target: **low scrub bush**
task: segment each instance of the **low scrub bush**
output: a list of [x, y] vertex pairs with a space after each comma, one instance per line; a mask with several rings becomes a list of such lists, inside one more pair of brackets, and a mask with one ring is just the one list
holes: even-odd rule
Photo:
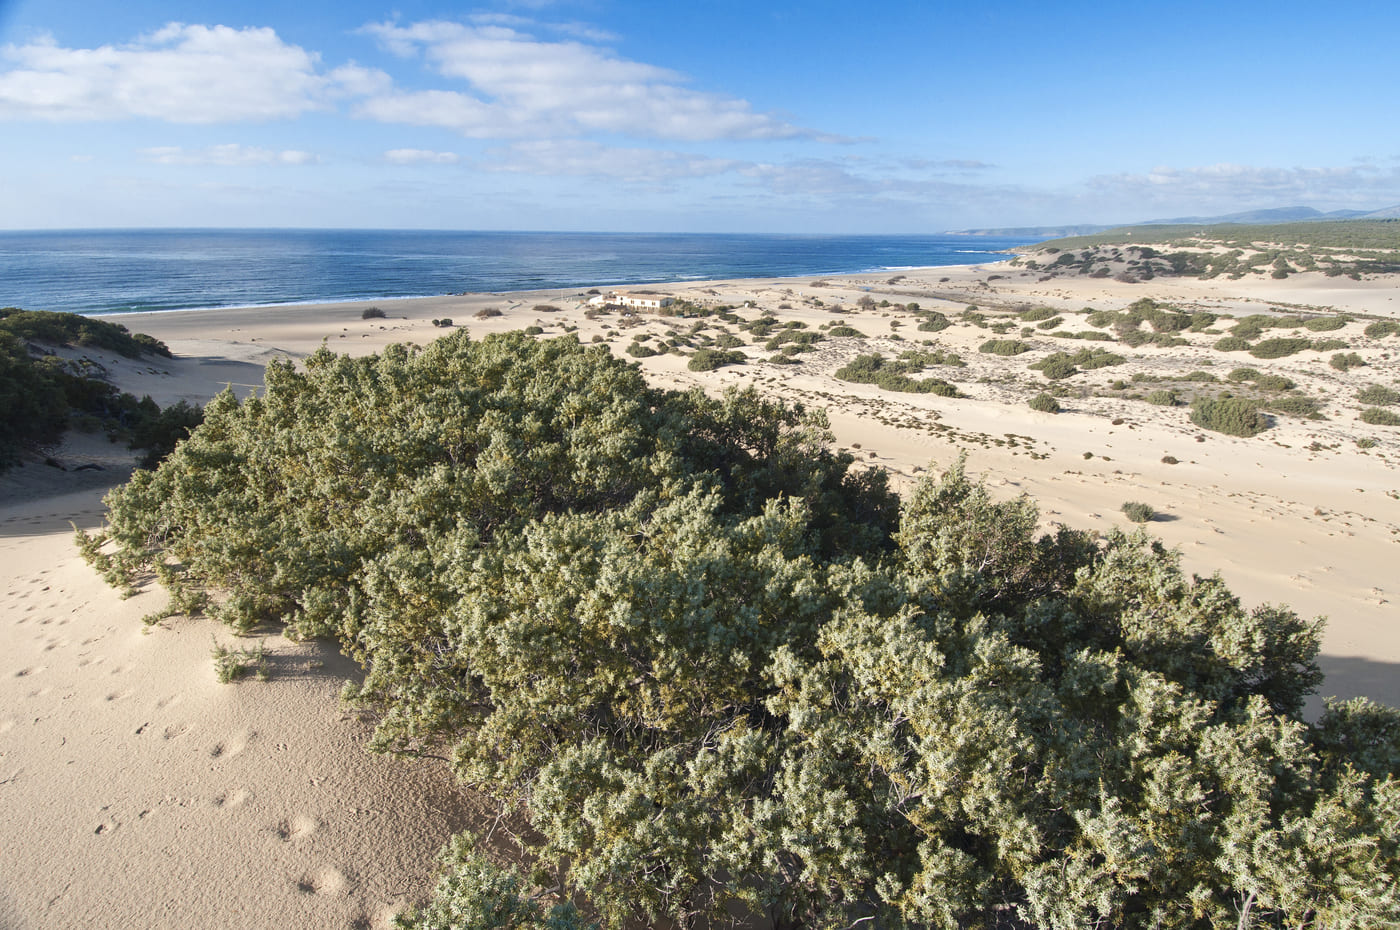
[[946, 397], [962, 396], [953, 385], [941, 379], [933, 378], [918, 379], [909, 376], [923, 368], [920, 363], [885, 359], [878, 354], [861, 355], [833, 374], [838, 379], [854, 383], [874, 384], [886, 390], [907, 393], [929, 393]]
[[1130, 501], [1122, 504], [1121, 511], [1130, 521], [1137, 523], [1146, 523], [1151, 521], [1155, 518], [1156, 512], [1152, 506], [1141, 502]]
[[434, 902], [403, 917], [406, 926], [575, 930], [576, 914], [546, 901], [574, 901], [606, 926], [725, 926], [740, 914], [787, 927], [1234, 927], [1245, 901], [1266, 901], [1275, 927], [1394, 925], [1400, 712], [1361, 700], [1303, 711], [1319, 684], [1320, 626], [1281, 606], [1244, 607], [1219, 577], [1184, 572], [1180, 554], [1139, 532], [1040, 531], [1041, 513], [1028, 496], [1000, 501], [956, 464], [897, 499], [882, 474], [835, 450], [824, 418], [742, 390], [717, 398], [650, 387], [635, 366], [571, 339], [534, 340], [517, 333], [472, 343], [460, 330], [420, 350], [400, 346], [357, 360], [320, 350], [300, 365], [273, 363], [258, 398], [217, 397], [204, 424], [160, 467], [111, 492], [103, 536], [88, 538], [82, 551], [122, 584], [157, 574], [176, 599], [204, 599], [215, 618], [233, 624], [280, 623], [296, 635], [332, 637], [365, 671], [344, 694], [375, 720], [374, 749], [446, 757], [454, 775], [518, 814], [533, 884], [474, 859], [472, 836], [452, 844]]
[[1003, 356], [1014, 356], [1031, 350], [1031, 346], [1019, 340], [1005, 339], [993, 339], [985, 342], [979, 346], [978, 351], [985, 354], [993, 354]]
[[1036, 395], [1029, 400], [1028, 405], [1031, 409], [1040, 412], [1055, 414], [1060, 412], [1061, 408], [1056, 398], [1049, 394], [1043, 392]]
[[1243, 337], [1230, 335], [1223, 337], [1214, 343], [1213, 348], [1219, 351], [1225, 352], [1244, 351], [1250, 349], [1251, 343]]
[[372, 306], [362, 310], [361, 318], [365, 320], [374, 319], [381, 319], [386, 318], [386, 313], [380, 308], [376, 306]]
[[1378, 321], [1367, 325], [1364, 331], [1365, 336], [1378, 339], [1391, 335], [1400, 335], [1400, 321]]
[[1268, 375], [1260, 375], [1253, 380], [1254, 386], [1262, 391], [1278, 392], [1293, 389], [1296, 385], [1292, 380], [1280, 375], [1272, 374]]
[[1361, 421], [1371, 425], [1388, 426], [1400, 426], [1400, 414], [1380, 407], [1367, 407], [1360, 412], [1359, 417]]
[[625, 349], [629, 355], [636, 358], [648, 358], [657, 356], [663, 353], [642, 342], [638, 341], [634, 341]]
[[1257, 403], [1238, 397], [1201, 398], [1193, 402], [1190, 416], [1191, 422], [1205, 429], [1241, 437], [1251, 437], [1269, 428], [1270, 422], [1267, 416], [1260, 411]]
[[1312, 419], [1320, 419], [1319, 406], [1315, 399], [1303, 396], [1284, 396], [1268, 400], [1262, 407], [1268, 411], [1287, 415]]
[[1304, 328], [1316, 332], [1336, 331], [1345, 327], [1349, 321], [1346, 317], [1336, 316], [1311, 318], [1304, 322]]
[[1344, 372], [1352, 368], [1363, 367], [1367, 364], [1364, 359], [1355, 352], [1345, 354], [1341, 353], [1334, 354], [1331, 358], [1329, 363], [1332, 368]]
[[1046, 307], [1035, 307], [1019, 312], [1019, 318], [1025, 322], [1036, 322], [1048, 320], [1056, 316], [1056, 312], [1050, 308]]
[[480, 319], [487, 319], [503, 316], [502, 311], [496, 308], [483, 308], [474, 314], [475, 318]]
[[1065, 353], [1056, 353], [1028, 366], [1034, 370], [1039, 370], [1048, 380], [1058, 380], [1067, 378], [1080, 372], [1069, 355]]
[[1151, 404], [1165, 406], [1175, 406], [1178, 402], [1177, 394], [1173, 391], [1164, 389], [1159, 389], [1148, 393], [1144, 399]]
[[1254, 357], [1264, 359], [1274, 359], [1290, 356], [1299, 352], [1313, 347], [1312, 341], [1306, 338], [1294, 337], [1281, 337], [1264, 340], [1254, 345], [1249, 351]]
[[731, 365], [744, 365], [748, 360], [747, 356], [742, 352], [731, 350], [701, 348], [691, 356], [687, 366], [691, 371], [709, 371]]
[[1380, 384], [1371, 384], [1357, 393], [1357, 400], [1362, 404], [1374, 406], [1384, 406], [1400, 404], [1400, 392]]
[[866, 338], [864, 334], [855, 328], [845, 325], [839, 325], [830, 329], [827, 333], [828, 337], [839, 338]]
[[1256, 369], [1248, 367], [1240, 367], [1232, 370], [1227, 376], [1227, 380], [1238, 383], [1241, 382], [1252, 381], [1261, 377], [1261, 372]]

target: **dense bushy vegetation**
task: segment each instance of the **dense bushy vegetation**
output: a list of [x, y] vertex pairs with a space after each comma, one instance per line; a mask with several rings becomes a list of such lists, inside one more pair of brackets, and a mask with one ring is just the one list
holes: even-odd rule
[[1253, 436], [1270, 427], [1269, 418], [1259, 410], [1259, 403], [1240, 397], [1221, 397], [1217, 398], [1198, 398], [1192, 405], [1190, 417], [1192, 422], [1203, 428], [1236, 436], [1247, 437]]
[[906, 354], [901, 360], [887, 359], [877, 353], [858, 356], [846, 365], [834, 372], [834, 378], [850, 382], [874, 384], [886, 390], [908, 393], [929, 393], [947, 397], [961, 396], [955, 386], [944, 380], [936, 378], [916, 378], [911, 376], [922, 371], [927, 364], [949, 364], [960, 368], [963, 363], [954, 355], [945, 356], [940, 351], [936, 357], [915, 352]]
[[[1302, 701], [1318, 686], [1318, 627], [1277, 606], [1245, 610], [1218, 579], [1183, 575], [1178, 556], [1142, 535], [1036, 534], [1038, 511], [1027, 497], [997, 503], [958, 466], [919, 485], [900, 508], [878, 472], [854, 471], [852, 457], [830, 451], [822, 418], [743, 392], [716, 399], [648, 388], [635, 367], [568, 338], [540, 342], [511, 333], [474, 343], [460, 331], [420, 351], [397, 347], [361, 360], [317, 352], [302, 371], [273, 364], [262, 398], [217, 397], [203, 426], [162, 465], [110, 494], [110, 526], [83, 548], [117, 584], [155, 572], [185, 608], [198, 605], [237, 627], [279, 622], [299, 636], [332, 636], [367, 669], [354, 698], [378, 713], [377, 748], [447, 757], [458, 776], [527, 815], [537, 878], [606, 924], [760, 922], [783, 928], [1035, 926], [1039, 927], [1378, 926], [1400, 920], [1400, 713], [1361, 701], [1331, 707], [1316, 725], [1301, 720]], [[435, 901], [405, 926], [576, 927], [585, 921], [566, 904], [548, 913], [522, 878], [484, 864], [461, 839], [449, 851]]]
[[84, 424], [105, 430], [113, 439], [125, 438], [133, 448], [147, 449], [143, 465], [153, 465], [200, 420], [200, 412], [182, 402], [163, 411], [148, 397], [140, 400], [104, 381], [102, 368], [87, 360], [70, 360], [53, 353], [50, 347], [73, 346], [111, 351], [134, 359], [148, 353], [167, 357], [171, 354], [165, 345], [143, 334], [132, 335], [125, 327], [73, 314], [7, 309], [0, 309], [0, 471], [14, 464], [23, 446], [50, 442], [81, 417]]
[[981, 353], [1003, 356], [1012, 356], [1030, 351], [1032, 347], [1028, 344], [1019, 340], [1009, 339], [993, 339], [982, 343], [977, 350]]

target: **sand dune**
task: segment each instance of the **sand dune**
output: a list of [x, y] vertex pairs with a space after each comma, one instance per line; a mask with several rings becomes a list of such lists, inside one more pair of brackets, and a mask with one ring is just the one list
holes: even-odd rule
[[[233, 642], [206, 620], [178, 618], [148, 630], [140, 621], [164, 596], [154, 589], [124, 601], [77, 558], [69, 524], [97, 525], [102, 490], [124, 477], [130, 458], [103, 439], [77, 436], [50, 454], [66, 471], [34, 461], [0, 478], [0, 625], [6, 645], [0, 667], [0, 927], [380, 927], [427, 887], [432, 855], [451, 832], [489, 817], [489, 805], [453, 786], [440, 764], [377, 758], [363, 748], [368, 727], [337, 701], [340, 684], [355, 671], [329, 648], [269, 637], [271, 680], [219, 685], [209, 656], [214, 641]], [[770, 311], [779, 322], [852, 325], [865, 337], [825, 340], [796, 365], [774, 366], [760, 340], [746, 339], [750, 364], [696, 374], [680, 355], [662, 354], [641, 363], [654, 384], [715, 390], [742, 384], [827, 410], [838, 443], [905, 486], [963, 452], [997, 494], [1029, 493], [1040, 502], [1044, 522], [1102, 530], [1129, 525], [1118, 508], [1126, 500], [1146, 500], [1163, 515], [1148, 528], [1181, 552], [1188, 569], [1220, 572], [1245, 603], [1288, 603], [1305, 616], [1326, 615], [1324, 693], [1400, 702], [1400, 584], [1393, 570], [1400, 552], [1400, 430], [1359, 425], [1350, 399], [1358, 383], [1397, 383], [1400, 339], [1372, 344], [1346, 331], [1370, 364], [1358, 372], [1336, 373], [1318, 353], [1277, 363], [1326, 405], [1327, 421], [1289, 419], [1252, 440], [1202, 432], [1181, 408], [1158, 407], [1104, 390], [1068, 398], [1059, 416], [1030, 411], [1024, 397], [1044, 384], [1024, 363], [978, 355], [987, 331], [969, 324], [926, 335], [902, 307], [855, 309], [861, 296], [956, 314], [965, 305], [1119, 308], [1144, 295], [1238, 314], [1281, 306], [1397, 317], [1395, 280], [1345, 282], [1302, 274], [1284, 281], [1118, 283], [1110, 280], [1041, 280], [1000, 266], [968, 266], [877, 277], [691, 283], [663, 288], [675, 296]], [[693, 321], [655, 316], [588, 315], [575, 297], [558, 313], [536, 313], [534, 294], [380, 302], [388, 318], [364, 320], [362, 303], [124, 316], [123, 324], [168, 342], [174, 360], [97, 359], [123, 388], [164, 402], [205, 400], [226, 385], [243, 395], [255, 389], [270, 358], [301, 358], [322, 346], [361, 355], [393, 342], [426, 342], [444, 333], [430, 321], [449, 316], [476, 335], [537, 325], [550, 337], [571, 328], [582, 341], [606, 341], [619, 355], [638, 333], [657, 341], [687, 333]], [[897, 353], [927, 339], [962, 356], [968, 367], [930, 372], [953, 381], [967, 398], [898, 394], [835, 380], [833, 371], [860, 352]], [[1073, 383], [1099, 386], [1143, 372], [1266, 363], [1201, 347], [1125, 350], [1126, 365], [1086, 373]], [[1059, 345], [1036, 334], [1039, 356]], [[503, 314], [479, 321], [473, 314], [488, 306]]]

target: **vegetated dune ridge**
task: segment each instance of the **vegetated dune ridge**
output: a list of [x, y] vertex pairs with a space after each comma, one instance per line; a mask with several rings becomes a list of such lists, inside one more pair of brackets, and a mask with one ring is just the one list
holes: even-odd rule
[[[123, 388], [161, 402], [205, 400], [228, 383], [241, 395], [255, 390], [269, 358], [304, 356], [320, 346], [361, 355], [393, 342], [425, 343], [446, 331], [432, 321], [449, 318], [475, 335], [538, 326], [540, 339], [564, 334], [606, 341], [624, 358], [634, 343], [662, 351], [640, 361], [653, 384], [716, 391], [740, 384], [828, 410], [837, 442], [906, 485], [964, 452], [998, 496], [1027, 492], [1039, 502], [1043, 521], [1091, 529], [1127, 524], [1121, 504], [1144, 501], [1159, 514], [1149, 530], [1181, 549], [1188, 570], [1219, 571], [1245, 603], [1288, 603], [1304, 616], [1326, 615], [1324, 693], [1400, 704], [1400, 644], [1393, 575], [1400, 539], [1400, 428], [1362, 423], [1357, 393], [1370, 384], [1400, 389], [1400, 335], [1366, 336], [1369, 324], [1400, 317], [1394, 276], [1341, 280], [1317, 274], [1126, 283], [1107, 278], [1053, 277], [1002, 264], [809, 279], [690, 283], [643, 288], [711, 307], [734, 306], [738, 320], [587, 311], [580, 293], [478, 295], [378, 303], [386, 318], [363, 318], [364, 303], [124, 316], [119, 322], [167, 342], [175, 360], [96, 358]], [[101, 490], [123, 476], [129, 458], [103, 440], [78, 435], [52, 453], [68, 472], [33, 462], [0, 478], [0, 541], [6, 566], [0, 608], [6, 646], [0, 678], [0, 926], [387, 926], [404, 903], [426, 892], [434, 852], [450, 833], [494, 815], [485, 803], [459, 792], [438, 765], [376, 758], [363, 749], [367, 727], [338, 702], [339, 685], [355, 671], [329, 649], [268, 637], [270, 680], [220, 685], [211, 660], [212, 641], [245, 646], [204, 620], [178, 619], [149, 631], [139, 622], [164, 596], [152, 588], [125, 602], [78, 559], [68, 521], [91, 527], [101, 520]], [[1186, 345], [1127, 344], [1113, 326], [1093, 327], [1083, 309], [1121, 310], [1143, 297], [1190, 312], [1350, 317], [1338, 329], [1272, 328], [1253, 340], [1293, 337], [1346, 343], [1272, 359], [1214, 349], [1235, 319], [1172, 334]], [[1246, 367], [1288, 379], [1327, 419], [1275, 415], [1273, 428], [1248, 439], [1193, 426], [1187, 406], [1161, 406], [1142, 399], [1155, 390], [1175, 390], [1181, 400], [1222, 390], [1263, 398], [1254, 381], [1230, 381], [1231, 371]], [[878, 353], [890, 361], [909, 349], [957, 355], [963, 367], [930, 363], [913, 378], [943, 378], [964, 396], [900, 393], [833, 377], [852, 358]], [[1053, 354], [1098, 348], [1125, 360], [1053, 381], [1029, 366]], [[694, 372], [686, 356], [709, 346], [743, 354], [747, 363]], [[1036, 413], [1026, 402], [1047, 388], [1057, 389], [1060, 414]], [[990, 340], [1021, 340], [1029, 350], [1009, 357], [977, 351]], [[1102, 332], [1116, 341], [1058, 338], [1056, 332]], [[1332, 367], [1337, 354], [1356, 354], [1365, 366]], [[926, 329], [930, 310], [942, 313], [950, 325]], [[822, 334], [804, 347], [783, 333]]]

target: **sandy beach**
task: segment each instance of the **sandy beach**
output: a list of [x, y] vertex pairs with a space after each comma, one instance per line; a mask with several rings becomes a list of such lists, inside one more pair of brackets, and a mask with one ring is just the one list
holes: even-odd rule
[[[1325, 616], [1322, 694], [1400, 702], [1400, 429], [1361, 423], [1354, 394], [1367, 383], [1400, 387], [1400, 337], [1365, 337], [1368, 322], [1400, 318], [1400, 281], [1383, 276], [1355, 282], [1314, 274], [1229, 280], [1052, 278], [998, 264], [910, 270], [894, 274], [687, 283], [630, 288], [660, 294], [821, 332], [842, 324], [859, 335], [829, 336], [781, 366], [763, 340], [735, 330], [749, 363], [696, 373], [683, 355], [663, 352], [639, 361], [652, 384], [717, 392], [740, 385], [828, 411], [836, 443], [905, 486], [967, 454], [969, 469], [1001, 497], [1027, 492], [1040, 503], [1042, 522], [1102, 531], [1132, 526], [1119, 510], [1125, 501], [1147, 501], [1160, 515], [1146, 526], [1199, 574], [1219, 572], [1245, 604], [1287, 604], [1304, 617]], [[428, 891], [434, 853], [452, 832], [495, 816], [489, 803], [454, 786], [440, 763], [375, 757], [364, 748], [369, 726], [338, 700], [341, 684], [356, 671], [330, 647], [269, 637], [270, 678], [223, 685], [216, 680], [210, 649], [234, 637], [200, 617], [142, 625], [165, 595], [151, 588], [125, 601], [78, 558], [71, 530], [101, 523], [103, 491], [129, 473], [131, 455], [97, 437], [77, 435], [49, 453], [62, 470], [35, 458], [0, 478], [0, 632], [0, 927], [388, 927], [394, 914]], [[166, 342], [176, 358], [135, 361], [87, 352], [121, 388], [160, 402], [204, 402], [227, 385], [242, 396], [257, 390], [270, 359], [301, 359], [320, 347], [361, 356], [397, 342], [425, 344], [450, 330], [433, 323], [446, 318], [475, 336], [536, 326], [542, 339], [572, 333], [583, 342], [605, 342], [622, 359], [640, 335], [649, 346], [714, 338], [719, 320], [589, 309], [585, 293], [552, 291], [377, 302], [385, 317], [364, 319], [365, 303], [125, 315], [118, 322]], [[997, 333], [960, 315], [971, 305], [988, 314], [1041, 306], [1065, 315], [1064, 330], [1085, 330], [1083, 309], [1118, 310], [1145, 296], [1192, 312], [1346, 315], [1345, 325], [1321, 334], [1345, 342], [1366, 366], [1339, 371], [1317, 350], [1269, 361], [1211, 348], [1218, 334], [1191, 334], [1177, 347], [1073, 341], [1014, 327], [1032, 350], [1013, 359], [978, 352]], [[1273, 428], [1248, 440], [1205, 431], [1190, 422], [1188, 408], [1150, 404], [1111, 384], [1208, 371], [1222, 379], [1239, 365], [1285, 376], [1321, 405], [1322, 420], [1279, 415]], [[924, 371], [954, 383], [963, 397], [897, 393], [836, 379], [834, 372], [860, 354], [896, 355], [910, 349], [955, 353], [965, 364]], [[1127, 360], [1066, 379], [1059, 415], [1032, 411], [1026, 400], [1049, 384], [1028, 362], [1088, 346], [1109, 348]], [[920, 332], [921, 311], [943, 312], [954, 324], [940, 331]]]

